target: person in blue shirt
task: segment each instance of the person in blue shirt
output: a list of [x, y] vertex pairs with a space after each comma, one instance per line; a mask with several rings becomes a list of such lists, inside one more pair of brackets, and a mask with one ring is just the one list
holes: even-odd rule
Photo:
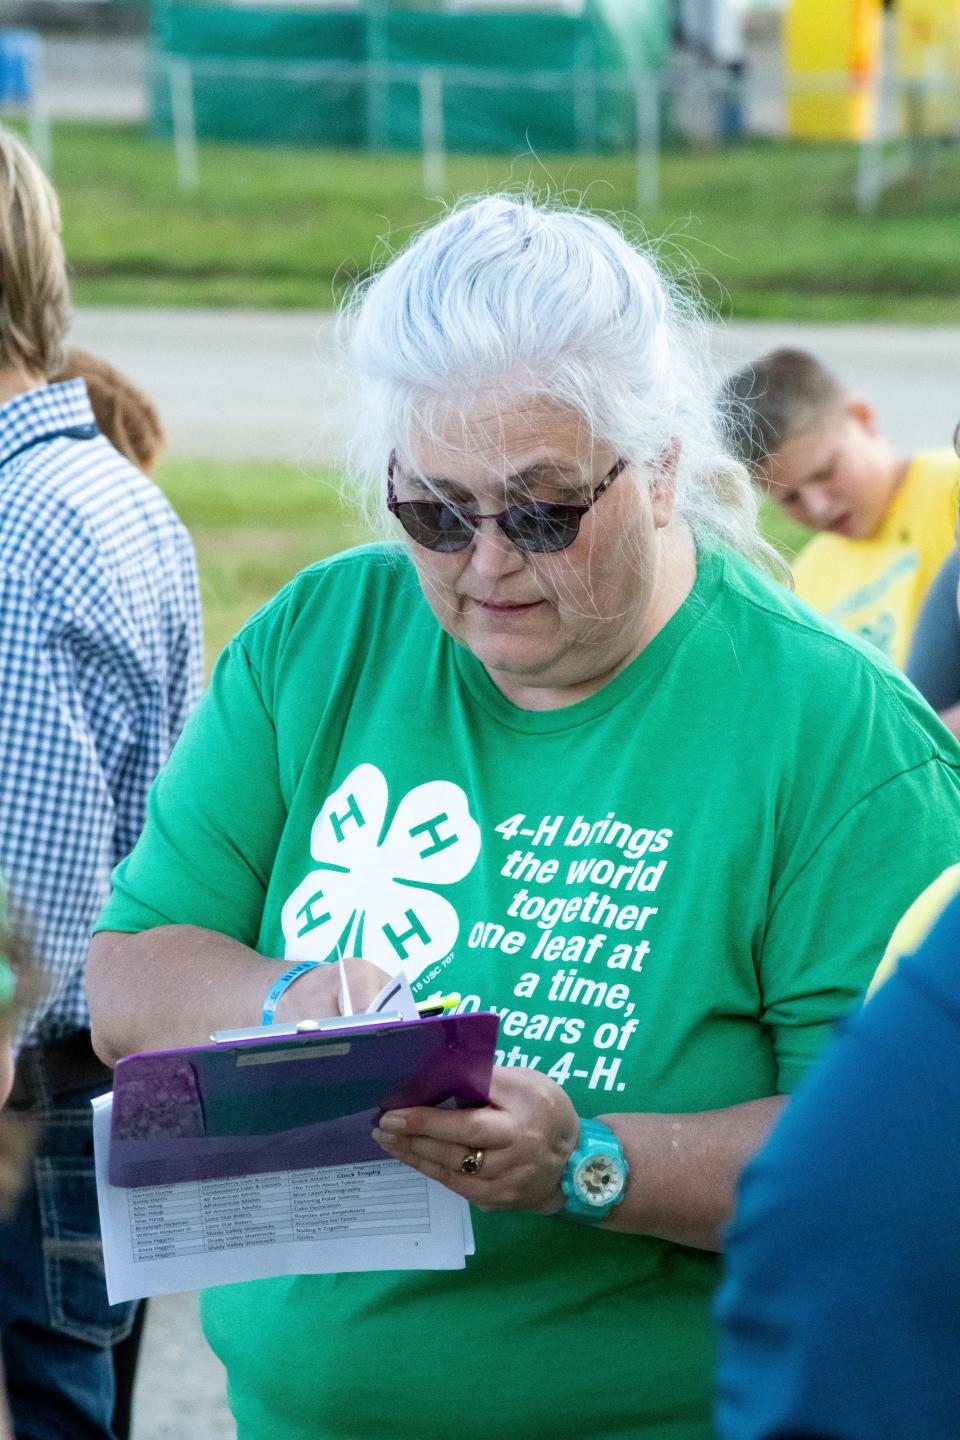
[[0, 1343], [15, 1434], [35, 1440], [114, 1440], [116, 1388], [113, 1348], [131, 1331], [136, 1306], [108, 1306], [103, 1274], [93, 1164], [90, 1098], [110, 1087], [110, 1074], [92, 1052], [84, 981], [89, 931], [109, 889], [110, 871], [133, 847], [143, 822], [147, 792], [200, 692], [202, 648], [195, 558], [188, 534], [159, 490], [100, 434], [83, 380], [50, 383], [62, 367], [69, 298], [56, 195], [28, 152], [14, 137], [0, 130], [0, 870], [9, 885], [12, 924], [28, 943], [45, 980], [43, 999], [21, 1016], [10, 1114], [43, 1129], [37, 1158], [19, 1207], [0, 1227]]
[[960, 578], [960, 555], [955, 548], [944, 562], [924, 600], [909, 650], [905, 669], [908, 677], [952, 732], [960, 736], [960, 618], [957, 601]]
[[845, 1021], [826, 1055], [797, 1092], [769, 1141], [745, 1173], [728, 1245], [726, 1277], [715, 1305], [720, 1333], [716, 1423], [720, 1440], [958, 1440], [960, 1433], [960, 928], [960, 897], [953, 899], [916, 953], [906, 958], [860, 1011]]

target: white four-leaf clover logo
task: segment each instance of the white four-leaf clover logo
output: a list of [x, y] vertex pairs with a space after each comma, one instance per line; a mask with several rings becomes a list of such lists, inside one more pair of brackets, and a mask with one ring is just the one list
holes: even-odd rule
[[311, 829], [310, 850], [319, 867], [309, 873], [284, 904], [281, 915], [286, 958], [327, 960], [339, 953], [361, 955], [391, 975], [403, 971], [412, 983], [429, 964], [446, 957], [460, 932], [458, 914], [448, 900], [427, 886], [454, 884], [468, 874], [480, 853], [480, 832], [461, 787], [447, 781], [431, 781], [417, 786], [403, 797], [385, 834], [389, 787], [378, 767], [363, 763], [327, 798]]

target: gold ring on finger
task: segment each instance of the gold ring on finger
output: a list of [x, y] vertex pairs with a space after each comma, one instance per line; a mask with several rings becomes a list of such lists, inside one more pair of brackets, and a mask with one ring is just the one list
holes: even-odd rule
[[469, 1175], [477, 1175], [481, 1170], [484, 1162], [485, 1152], [484, 1148], [478, 1148], [467, 1153], [461, 1162], [460, 1169], [462, 1173]]

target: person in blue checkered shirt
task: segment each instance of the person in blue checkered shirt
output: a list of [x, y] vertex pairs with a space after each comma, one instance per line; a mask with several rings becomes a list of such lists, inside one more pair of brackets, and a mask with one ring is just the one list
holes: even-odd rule
[[186, 530], [156, 486], [119, 454], [98, 430], [83, 380], [48, 383], [62, 365], [69, 299], [56, 196], [20, 142], [0, 131], [0, 871], [9, 886], [13, 918], [44, 971], [45, 997], [22, 1020], [11, 1106], [14, 1113], [44, 1126], [32, 1181], [13, 1217], [0, 1227], [0, 1337], [15, 1433], [33, 1440], [114, 1438], [114, 1349], [133, 1324], [135, 1306], [109, 1306], [104, 1286], [93, 1168], [90, 1098], [110, 1086], [110, 1073], [92, 1054], [83, 970], [91, 926], [108, 892], [111, 869], [132, 849], [143, 823], [146, 796], [202, 687], [202, 644], [195, 556]]

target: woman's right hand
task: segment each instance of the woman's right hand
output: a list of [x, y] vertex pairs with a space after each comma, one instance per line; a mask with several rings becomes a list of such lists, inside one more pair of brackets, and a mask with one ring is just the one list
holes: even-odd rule
[[275, 1020], [286, 1022], [364, 1012], [390, 977], [378, 967], [360, 957], [350, 957], [343, 960], [343, 970], [346, 976], [348, 996], [342, 994], [340, 966], [336, 963], [322, 964], [300, 976], [282, 995], [277, 1005]]
[[[87, 987], [95, 1052], [109, 1065], [133, 1052], [189, 1047], [209, 1043], [210, 1036], [218, 1030], [259, 1026], [265, 1001], [273, 983], [291, 966], [289, 959], [267, 959], [235, 939], [200, 927], [167, 925], [134, 934], [104, 931], [94, 937], [87, 965]], [[331, 962], [306, 971], [279, 998], [275, 1019], [288, 1022], [342, 1014], [340, 965]], [[386, 982], [387, 974], [366, 960], [354, 958], [344, 961], [353, 1011], [362, 1013]]]

